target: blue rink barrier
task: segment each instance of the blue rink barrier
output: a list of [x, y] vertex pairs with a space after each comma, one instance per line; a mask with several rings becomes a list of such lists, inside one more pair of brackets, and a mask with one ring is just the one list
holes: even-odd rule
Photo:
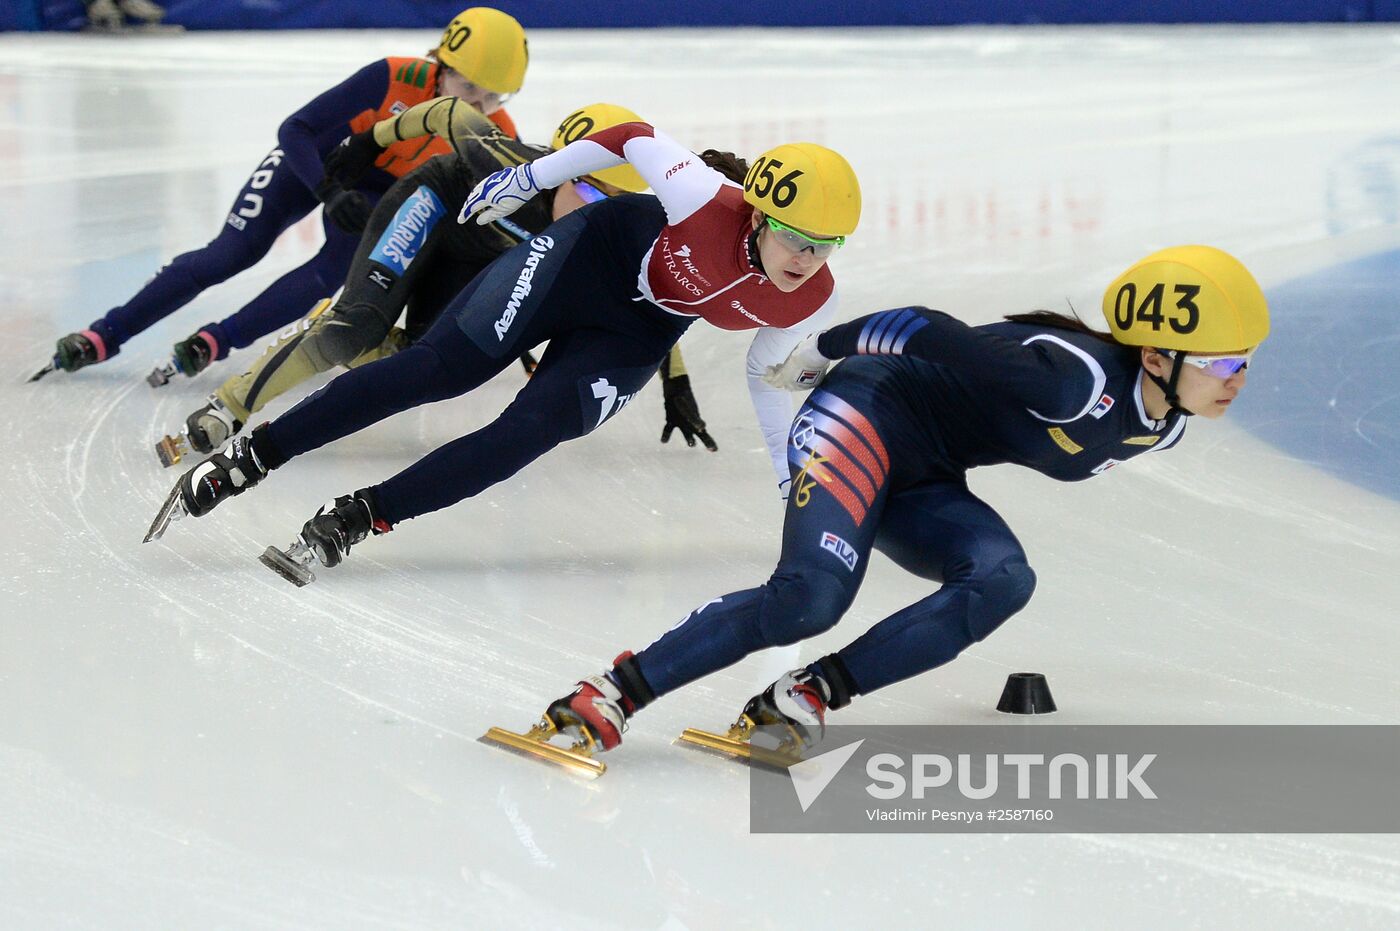
[[1230, 414], [1252, 432], [1292, 456], [1377, 493], [1400, 500], [1400, 366], [1395, 362], [1400, 344], [1400, 311], [1395, 302], [1396, 282], [1400, 280], [1400, 251], [1391, 251], [1331, 267], [1268, 290], [1273, 329], [1249, 375], [1247, 388]]
[[[482, 0], [516, 16], [528, 28], [589, 27], [824, 26], [887, 26], [987, 24], [1158, 23], [1223, 22], [1364, 22], [1400, 20], [1400, 0], [1104, 0], [1091, 4], [1078, 0], [885, 0], [816, 4], [806, 0], [694, 0], [663, 4], [650, 0]], [[166, 0], [167, 21], [193, 29], [237, 30], [327, 28], [440, 28], [467, 4], [461, 0]], [[13, 0], [0, 5], [0, 29], [78, 29], [84, 21], [81, 0]]]

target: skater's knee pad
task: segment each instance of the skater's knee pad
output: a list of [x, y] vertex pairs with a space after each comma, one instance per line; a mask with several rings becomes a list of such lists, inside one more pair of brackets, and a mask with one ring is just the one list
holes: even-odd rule
[[833, 574], [818, 570], [804, 570], [799, 572], [776, 574], [766, 586], [768, 590], [759, 614], [759, 627], [765, 646], [776, 646], [794, 643], [828, 630], [838, 622], [851, 603], [854, 593], [846, 582]]
[[337, 306], [333, 309], [321, 314], [316, 319], [306, 337], [308, 349], [321, 357], [331, 366], [347, 366], [357, 358], [383, 341], [390, 328], [375, 308], [364, 305]]
[[973, 641], [981, 641], [1027, 604], [1032, 596], [1036, 583], [1035, 573], [1022, 558], [1013, 558], [1002, 562], [990, 572], [971, 581], [968, 585], [972, 595], [966, 619], [968, 634]]

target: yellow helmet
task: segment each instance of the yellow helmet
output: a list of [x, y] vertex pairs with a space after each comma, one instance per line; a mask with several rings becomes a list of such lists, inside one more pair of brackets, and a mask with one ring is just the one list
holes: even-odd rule
[[478, 86], [495, 93], [504, 95], [516, 93], [522, 86], [528, 62], [528, 51], [525, 33], [519, 22], [507, 13], [487, 7], [473, 7], [460, 12], [446, 27], [437, 49], [438, 60]]
[[[615, 104], [595, 103], [572, 112], [561, 121], [552, 138], [551, 148], [557, 150], [570, 143], [611, 127], [630, 122], [644, 122], [639, 115], [627, 108]], [[591, 176], [598, 180], [631, 193], [639, 193], [648, 189], [649, 185], [629, 163], [592, 172]]]
[[745, 201], [782, 223], [808, 233], [824, 237], [848, 236], [857, 228], [861, 211], [861, 196], [859, 183], [849, 163], [835, 151], [813, 143], [789, 143], [767, 150], [751, 166], [743, 184]]
[[1160, 250], [1132, 265], [1107, 287], [1101, 309], [1115, 339], [1124, 344], [1207, 354], [1226, 353], [1254, 348], [1269, 334], [1269, 312], [1263, 292], [1249, 271], [1234, 257], [1216, 248], [1191, 244]]

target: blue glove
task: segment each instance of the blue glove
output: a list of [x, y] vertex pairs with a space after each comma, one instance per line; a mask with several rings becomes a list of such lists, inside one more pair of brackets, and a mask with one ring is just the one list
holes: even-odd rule
[[531, 165], [527, 163], [495, 172], [478, 183], [466, 200], [458, 217], [458, 223], [466, 223], [470, 216], [475, 214], [478, 225], [485, 225], [512, 213], [534, 197], [540, 190], [535, 181]]

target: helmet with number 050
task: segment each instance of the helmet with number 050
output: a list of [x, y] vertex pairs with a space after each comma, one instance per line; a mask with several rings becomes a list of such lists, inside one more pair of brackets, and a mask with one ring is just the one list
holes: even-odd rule
[[[614, 104], [596, 103], [574, 111], [564, 118], [557, 128], [551, 141], [551, 148], [556, 151], [568, 144], [605, 129], [631, 122], [644, 122], [639, 115], [627, 108]], [[627, 192], [640, 193], [648, 189], [649, 185], [631, 165], [625, 164], [592, 172], [591, 177]]]
[[1124, 344], [1204, 354], [1218, 354], [1254, 349], [1269, 334], [1269, 311], [1264, 295], [1254, 277], [1237, 259], [1218, 249], [1197, 244], [1163, 249], [1135, 263], [1109, 285], [1103, 299], [1102, 311], [1115, 339]]
[[519, 22], [507, 13], [489, 7], [473, 7], [460, 12], [448, 25], [443, 34], [436, 52], [438, 60], [474, 84], [488, 91], [502, 95], [515, 94], [522, 87], [528, 62], [528, 51], [525, 33]]
[[790, 143], [768, 150], [752, 163], [743, 185], [745, 201], [782, 223], [820, 237], [843, 237], [855, 232], [861, 213], [861, 191], [855, 172], [845, 158], [831, 149], [812, 143]]

